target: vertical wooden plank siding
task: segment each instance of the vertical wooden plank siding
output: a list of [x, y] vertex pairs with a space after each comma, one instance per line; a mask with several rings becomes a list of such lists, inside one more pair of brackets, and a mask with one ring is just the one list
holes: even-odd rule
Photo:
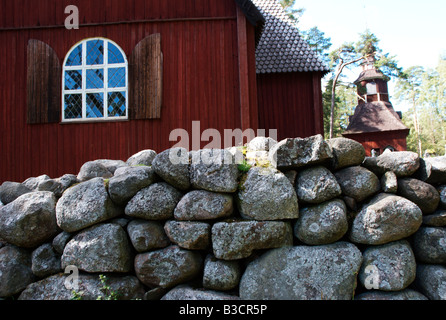
[[[134, 153], [144, 149], [153, 149], [159, 152], [174, 145], [177, 141], [169, 141], [170, 131], [181, 127], [191, 133], [192, 121], [200, 120], [201, 132], [211, 127], [219, 130], [241, 128], [238, 56], [237, 18], [236, 5], [233, 0], [194, 0], [192, 5], [178, 4], [178, 0], [157, 0], [99, 1], [79, 0], [75, 3], [80, 9], [80, 30], [66, 30], [63, 25], [66, 16], [62, 10], [73, 1], [65, 0], [49, 0], [42, 2], [30, 0], [0, 0], [0, 8], [9, 14], [0, 13], [0, 43], [5, 44], [0, 47], [2, 75], [0, 79], [1, 124], [0, 181], [22, 181], [29, 177], [46, 174], [55, 179], [66, 173], [76, 174], [84, 162], [100, 158], [125, 160]], [[164, 61], [161, 118], [150, 120], [134, 120], [102, 123], [46, 124], [26, 124], [26, 95], [27, 45], [29, 39], [36, 39], [44, 42], [53, 49], [62, 65], [66, 54], [79, 41], [92, 37], [105, 37], [117, 43], [129, 57], [136, 44], [150, 34], [161, 34], [161, 49]], [[148, 19], [176, 19], [173, 21], [140, 21]], [[62, 99], [58, 98], [60, 111], [62, 108]], [[62, 80], [62, 72], [57, 76]], [[29, 14], [31, 7], [35, 11]]]
[[239, 68], [240, 90], [241, 118], [242, 126], [242, 130], [251, 129], [257, 130], [258, 125], [257, 106], [256, 101], [252, 101], [252, 96], [250, 93], [251, 90], [249, 77], [250, 73], [249, 54], [248, 27], [248, 23], [246, 18], [241, 9], [237, 6], [237, 23], [238, 45], [238, 62]]
[[347, 138], [349, 138], [361, 143], [364, 147], [366, 152], [366, 156], [371, 156], [371, 149], [380, 149], [381, 154], [387, 146], [392, 146], [395, 150], [400, 151], [407, 151], [407, 145], [406, 138], [408, 133], [405, 129], [400, 131], [386, 132], [375, 132], [359, 134], [349, 134], [343, 135]]
[[259, 128], [265, 129], [267, 134], [269, 129], [277, 129], [278, 139], [281, 140], [286, 138], [305, 137], [311, 136], [320, 133], [316, 126], [317, 123], [321, 123], [322, 112], [322, 108], [318, 108], [314, 101], [316, 93], [320, 87], [320, 83], [317, 87], [312, 73], [291, 73], [261, 74], [257, 75], [259, 114]]
[[315, 115], [314, 120], [314, 126], [315, 134], [319, 134], [324, 135], [323, 116], [322, 94], [321, 81], [322, 76], [320, 72], [313, 72], [312, 75], [313, 95], [314, 111]]

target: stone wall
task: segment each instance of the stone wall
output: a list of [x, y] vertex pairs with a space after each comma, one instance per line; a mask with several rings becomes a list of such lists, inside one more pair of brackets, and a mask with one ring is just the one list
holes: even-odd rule
[[56, 179], [43, 175], [20, 183], [4, 182], [0, 188], [0, 297], [24, 300], [117, 298], [122, 299], [174, 300], [195, 299], [296, 299], [301, 300], [332, 299], [446, 299], [446, 157], [422, 159], [412, 152], [388, 152], [376, 158], [366, 158], [363, 147], [353, 140], [338, 138], [325, 141], [321, 135], [307, 138], [286, 139], [277, 143], [269, 138], [256, 138], [243, 147], [220, 150], [187, 151], [179, 148], [157, 154], [151, 150], [142, 151], [126, 161], [98, 160], [85, 163], [77, 176], [68, 174]]

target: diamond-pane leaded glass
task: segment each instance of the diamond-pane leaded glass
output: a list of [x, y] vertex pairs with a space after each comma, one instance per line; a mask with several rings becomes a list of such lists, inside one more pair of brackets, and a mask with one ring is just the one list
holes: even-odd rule
[[127, 75], [128, 69], [126, 56], [119, 46], [106, 39], [100, 38], [88, 39], [83, 41], [72, 49], [67, 56], [63, 72], [63, 120], [107, 120], [107, 118], [126, 118], [128, 113], [127, 110]]
[[126, 96], [125, 92], [110, 92], [112, 93], [108, 93], [108, 116], [111, 117], [122, 117], [126, 115]]
[[108, 71], [108, 87], [111, 88], [116, 88], [125, 87], [126, 85], [126, 77], [125, 68], [110, 68]]
[[113, 44], [109, 42], [108, 45], [108, 63], [111, 64], [121, 63], [125, 63], [124, 57], [123, 56], [120, 50]]
[[64, 97], [64, 113], [65, 119], [78, 119], [82, 118], [82, 94], [66, 94]]
[[86, 114], [87, 118], [99, 118], [104, 116], [103, 112], [104, 106], [104, 102], [103, 93], [87, 93], [86, 98]]
[[71, 70], [65, 72], [65, 90], [78, 90], [82, 88], [82, 71], [80, 70]]
[[90, 69], [86, 70], [86, 88], [89, 89], [100, 89], [104, 87], [104, 70], [102, 69]]
[[91, 40], [87, 42], [87, 57], [86, 61], [87, 65], [92, 65], [103, 64], [104, 62], [104, 41], [102, 40], [97, 39], [95, 40]]
[[82, 43], [72, 50], [66, 62], [66, 66], [81, 66], [82, 64]]

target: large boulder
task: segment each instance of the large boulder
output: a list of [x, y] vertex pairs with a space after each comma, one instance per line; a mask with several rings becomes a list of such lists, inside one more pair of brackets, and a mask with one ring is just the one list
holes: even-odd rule
[[291, 245], [293, 236], [291, 227], [289, 223], [281, 221], [233, 221], [231, 222], [219, 222], [214, 224], [212, 228], [212, 241], [213, 251], [216, 258], [226, 260], [235, 260], [248, 257], [252, 254], [253, 250], [260, 249], [268, 249]]
[[174, 214], [176, 220], [210, 220], [229, 217], [233, 212], [233, 199], [232, 195], [212, 192], [204, 190], [194, 190], [189, 192], [180, 200], [175, 209]]
[[110, 198], [106, 188], [104, 178], [97, 177], [73, 186], [65, 191], [57, 203], [56, 209], [57, 223], [60, 228], [68, 232], [75, 232], [103, 221], [119, 216], [122, 212], [113, 202]]
[[53, 238], [52, 245], [55, 251], [59, 254], [63, 254], [64, 247], [65, 247], [67, 243], [71, 240], [72, 236], [72, 234], [65, 231], [63, 231], [61, 232]]
[[45, 179], [39, 182], [35, 190], [38, 191], [48, 191], [53, 192], [56, 197], [60, 198], [65, 191], [67, 189], [77, 183], [79, 183], [79, 181], [75, 175], [70, 174], [66, 174], [62, 176], [62, 177], [54, 179]]
[[431, 300], [446, 300], [446, 267], [442, 265], [422, 264], [417, 265], [417, 272], [416, 277], [415, 284], [418, 290], [424, 295]]
[[363, 253], [363, 262], [359, 274], [359, 282], [367, 289], [373, 289], [387, 291], [397, 291], [405, 289], [415, 280], [416, 272], [416, 263], [414, 254], [408, 241], [404, 240], [400, 240], [382, 245], [368, 247]]
[[15, 182], [5, 181], [0, 187], [0, 202], [1, 202], [5, 205], [13, 201], [22, 195], [23, 195], [32, 191], [31, 189], [24, 184], [19, 183]]
[[446, 228], [438, 227], [427, 227], [423, 226], [415, 233], [413, 241], [413, 249], [415, 253], [416, 259], [423, 263], [438, 264], [446, 264]]
[[73, 265], [79, 269], [90, 273], [99, 272], [130, 272], [132, 265], [131, 247], [127, 237], [127, 234], [119, 224], [109, 223], [104, 223], [93, 226], [80, 232], [66, 245], [61, 259], [63, 270], [68, 266]]
[[342, 137], [338, 137], [327, 140], [327, 142], [331, 148], [333, 154], [333, 158], [331, 162], [331, 167], [335, 170], [351, 166], [361, 165], [365, 158], [366, 153], [364, 148], [361, 143], [354, 140]]
[[61, 255], [56, 252], [53, 247], [51, 243], [46, 243], [36, 248], [32, 253], [32, 270], [35, 275], [40, 278], [44, 278], [57, 273], [61, 271]]
[[388, 171], [384, 174], [383, 174], [380, 180], [381, 184], [381, 190], [386, 193], [397, 193], [398, 187], [398, 179], [395, 173], [391, 171]]
[[[22, 184], [23, 185], [33, 191], [38, 191], [38, 185], [42, 182], [46, 181], [47, 180], [51, 180], [51, 179], [48, 175], [44, 174], [37, 177], [31, 177], [25, 180]], [[1, 190], [1, 186], [0, 188]]]
[[208, 290], [199, 288], [200, 289], [195, 289], [188, 285], [179, 285], [171, 290], [162, 297], [161, 300], [175, 300], [180, 301], [193, 300], [197, 300], [201, 301], [206, 300], [240, 300], [238, 296], [231, 295], [221, 292], [212, 290]]
[[249, 142], [246, 145], [248, 153], [250, 151], [268, 151], [277, 144], [276, 140], [270, 137], [266, 137], [260, 136], [254, 138]]
[[112, 172], [102, 163], [98, 161], [88, 161], [82, 165], [79, 172], [76, 178], [80, 181], [86, 181], [91, 179], [94, 178], [100, 177], [105, 179], [110, 178], [113, 176], [113, 172]]
[[233, 193], [237, 190], [238, 184], [238, 164], [236, 163], [234, 155], [228, 149], [204, 149], [192, 153], [190, 171], [190, 178], [191, 184], [194, 188], [217, 192]]
[[136, 251], [141, 252], [145, 252], [151, 250], [158, 249], [166, 247], [170, 244], [170, 240], [165, 233], [164, 228], [162, 222], [156, 221], [150, 221], [139, 219], [135, 219], [128, 223], [127, 227], [127, 231], [131, 242]]
[[416, 172], [420, 166], [420, 159], [418, 154], [414, 152], [408, 151], [401, 151], [397, 152], [386, 152], [377, 157], [367, 157], [362, 165], [372, 171], [379, 176], [383, 174], [387, 171], [391, 171], [395, 173], [397, 177], [405, 177], [410, 176]]
[[[106, 275], [105, 282], [98, 275], [79, 273], [76, 280], [78, 288], [76, 289], [72, 288], [74, 279], [69, 279], [74, 275], [62, 274], [54, 275], [31, 284], [20, 294], [18, 300], [72, 300], [74, 299], [89, 300], [108, 299], [113, 293], [113, 298], [120, 300], [130, 300], [141, 299], [144, 295], [144, 289], [142, 285], [135, 276], [128, 276]], [[105, 285], [108, 287], [106, 290]]]
[[164, 151], [160, 153], [153, 159], [152, 166], [154, 170], [162, 179], [170, 184], [176, 188], [184, 191], [189, 189], [190, 185], [189, 162], [189, 154], [187, 150], [183, 148], [173, 148]]
[[138, 254], [135, 258], [134, 263], [135, 272], [141, 282], [150, 287], [157, 287], [170, 288], [174, 286], [190, 280], [196, 277], [202, 269], [202, 257], [198, 252], [186, 250], [174, 245], [161, 250]]
[[440, 157], [434, 157], [430, 158], [420, 159], [420, 166], [419, 170], [415, 173], [414, 177], [431, 184], [446, 184], [446, 156], [442, 156]]
[[0, 248], [0, 297], [9, 297], [14, 295], [25, 289], [28, 285], [34, 281], [34, 276], [31, 268], [32, 264], [31, 255], [29, 251], [25, 249], [16, 247], [15, 246], [8, 245]]
[[40, 245], [50, 238], [56, 235], [58, 231], [56, 220], [56, 199], [52, 192], [40, 191], [42, 192], [33, 192], [22, 195], [12, 202], [0, 209], [0, 237], [10, 243], [20, 247], [25, 247], [32, 248]]
[[356, 243], [375, 245], [384, 244], [388, 242], [399, 240], [407, 237], [416, 232], [422, 223], [422, 213], [418, 206], [409, 200], [399, 196], [381, 193], [372, 198], [369, 202], [365, 204], [355, 218], [350, 231], [350, 240]]
[[282, 173], [274, 168], [252, 167], [242, 179], [237, 196], [237, 205], [241, 216], [247, 219], [262, 220], [269, 220], [292, 219], [298, 218], [299, 214], [298, 201], [294, 188], [287, 177]]
[[352, 166], [354, 167], [349, 167], [336, 172], [335, 176], [342, 190], [343, 194], [350, 197], [354, 199], [358, 202], [360, 202], [366, 199], [380, 191], [380, 182], [378, 178], [374, 173], [367, 169], [363, 167], [359, 166]]
[[411, 289], [404, 289], [404, 290], [393, 292], [376, 291], [376, 290], [364, 292], [355, 297], [355, 300], [428, 300], [428, 298], [419, 292]]
[[410, 200], [416, 204], [422, 210], [423, 214], [430, 214], [434, 212], [437, 208], [439, 204], [440, 200], [440, 196], [437, 190], [431, 185], [420, 180], [412, 178], [403, 178], [398, 180], [398, 194]]
[[440, 202], [439, 204], [441, 208], [446, 209], [446, 185], [442, 185], [438, 187], [437, 190], [440, 196]]
[[357, 247], [350, 243], [338, 242], [333, 244], [321, 246], [308, 246], [286, 247], [268, 251], [248, 265], [241, 279], [239, 290], [241, 299], [248, 300], [351, 300], [356, 287], [356, 275], [361, 265], [362, 259], [361, 253]]
[[442, 227], [446, 226], [446, 210], [440, 210], [432, 214], [423, 216], [423, 224], [427, 226], [438, 227]]
[[150, 220], [165, 220], [173, 218], [174, 210], [176, 206], [183, 196], [184, 194], [166, 182], [158, 182], [140, 190], [127, 204], [125, 208], [125, 214], [132, 217]]
[[206, 249], [210, 246], [211, 234], [211, 225], [207, 223], [203, 222], [191, 221], [176, 221], [172, 220], [166, 222], [164, 228], [167, 235], [171, 241], [179, 246], [179, 247], [191, 250], [202, 250]]
[[317, 135], [307, 138], [288, 138], [279, 142], [269, 150], [269, 161], [280, 170], [285, 169], [297, 168], [309, 165], [314, 165], [329, 162], [333, 157], [332, 151], [328, 143], [324, 139], [322, 135]]
[[300, 171], [297, 177], [296, 190], [299, 202], [315, 204], [325, 202], [341, 195], [342, 191], [333, 173], [323, 166], [317, 166]]
[[154, 158], [155, 158], [157, 154], [156, 151], [149, 149], [145, 150], [143, 150], [133, 155], [127, 159], [126, 164], [130, 166], [151, 166]]
[[155, 182], [155, 176], [154, 172], [152, 168], [147, 166], [138, 166], [136, 167], [124, 167], [124, 169], [119, 171], [119, 174], [115, 174], [108, 182], [108, 191], [111, 199], [117, 204], [122, 205], [129, 201], [139, 190], [146, 187]]
[[241, 276], [241, 269], [238, 261], [228, 261], [217, 259], [212, 255], [208, 255], [205, 260], [203, 275], [203, 286], [204, 288], [222, 291], [232, 290], [238, 286]]
[[306, 244], [313, 245], [319, 245], [332, 243], [338, 241], [345, 235], [348, 230], [347, 209], [343, 200], [336, 199], [321, 204], [304, 208], [300, 210], [300, 217], [295, 224], [294, 233], [298, 239]]

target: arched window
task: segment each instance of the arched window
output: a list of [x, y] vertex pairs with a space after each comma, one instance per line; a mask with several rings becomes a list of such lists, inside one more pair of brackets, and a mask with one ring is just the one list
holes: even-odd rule
[[103, 38], [94, 38], [84, 40], [74, 46], [67, 54], [63, 65], [62, 92], [62, 121], [66, 122], [77, 121], [115, 120], [128, 118], [128, 64], [126, 56], [120, 47], [115, 43], [110, 40]]

